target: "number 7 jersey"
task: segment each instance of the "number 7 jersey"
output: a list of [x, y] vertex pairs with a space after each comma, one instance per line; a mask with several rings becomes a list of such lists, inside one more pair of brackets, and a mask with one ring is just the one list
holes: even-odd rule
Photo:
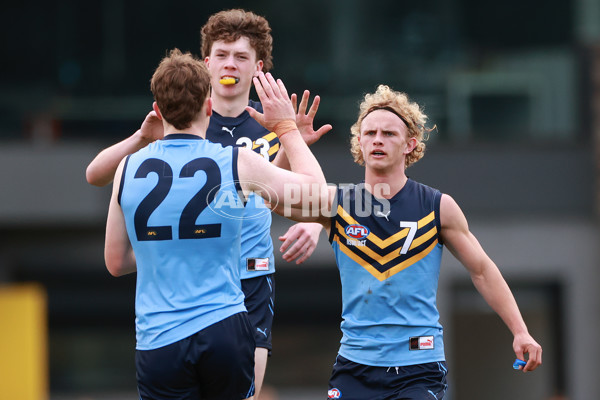
[[343, 304], [341, 329], [343, 333], [339, 354], [352, 361], [365, 365], [386, 367], [411, 365], [445, 360], [442, 329], [436, 304], [436, 297], [442, 252], [440, 240], [440, 192], [427, 186], [409, 179], [403, 188], [389, 200], [375, 198], [366, 190], [363, 184], [338, 188], [336, 200], [337, 213], [331, 219], [330, 241], [334, 250], [342, 284], [342, 298]]
[[239, 277], [240, 237], [244, 206], [238, 195], [237, 160], [237, 148], [225, 148], [194, 135], [184, 134], [170, 134], [128, 157], [122, 175], [118, 199], [122, 209], [129, 238], [135, 254], [137, 267], [136, 297], [135, 301], [137, 350], [150, 350], [176, 342], [232, 315], [246, 310]]

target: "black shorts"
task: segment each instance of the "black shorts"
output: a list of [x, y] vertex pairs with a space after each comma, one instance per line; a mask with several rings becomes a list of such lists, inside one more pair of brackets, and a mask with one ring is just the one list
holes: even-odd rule
[[358, 364], [338, 355], [333, 370], [329, 383], [328, 399], [355, 400], [438, 400], [443, 399], [447, 389], [447, 384], [446, 380], [447, 370], [445, 362], [437, 362], [397, 367], [377, 367]]
[[253, 278], [242, 280], [242, 287], [245, 297], [245, 305], [248, 311], [248, 317], [253, 327], [255, 341], [257, 347], [269, 349], [269, 356], [272, 348], [272, 337], [271, 332], [274, 314], [274, 306], [275, 286], [274, 273]]
[[139, 396], [141, 400], [173, 399], [184, 400], [212, 399], [217, 400], [235, 400], [246, 399], [254, 394], [254, 353], [255, 347], [251, 325], [247, 317], [247, 313], [243, 312], [234, 315], [212, 325], [189, 337], [169, 345], [157, 349], [136, 351], [136, 366]]

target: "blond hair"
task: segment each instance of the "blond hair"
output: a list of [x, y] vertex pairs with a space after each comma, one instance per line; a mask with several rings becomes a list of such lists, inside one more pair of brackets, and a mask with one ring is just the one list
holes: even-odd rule
[[379, 85], [375, 93], [365, 95], [363, 100], [360, 105], [358, 119], [351, 127], [351, 152], [355, 162], [360, 165], [364, 165], [364, 160], [359, 141], [361, 124], [365, 117], [373, 111], [381, 109], [389, 111], [397, 115], [406, 124], [408, 137], [417, 139], [417, 144], [413, 151], [406, 156], [405, 163], [406, 168], [423, 158], [426, 146], [424, 142], [427, 138], [424, 136], [432, 130], [425, 127], [427, 117], [422, 111], [418, 104], [410, 101], [409, 97], [405, 93], [395, 91], [386, 85]]

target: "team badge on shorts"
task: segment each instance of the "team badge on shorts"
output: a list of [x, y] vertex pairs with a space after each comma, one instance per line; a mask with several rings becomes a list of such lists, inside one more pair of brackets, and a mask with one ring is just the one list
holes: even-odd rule
[[328, 399], [341, 399], [342, 395], [341, 391], [340, 390], [336, 388], [331, 388], [333, 389], [328, 390]]

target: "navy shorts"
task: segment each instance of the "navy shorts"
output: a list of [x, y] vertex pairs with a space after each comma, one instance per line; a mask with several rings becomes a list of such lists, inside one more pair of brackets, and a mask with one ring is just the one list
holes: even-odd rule
[[447, 384], [446, 380], [447, 370], [445, 362], [436, 362], [396, 367], [377, 367], [358, 364], [338, 355], [333, 370], [329, 383], [328, 399], [357, 400], [442, 400], [447, 390]]
[[245, 305], [248, 311], [248, 317], [253, 327], [256, 347], [265, 348], [269, 350], [269, 356], [272, 348], [272, 337], [271, 332], [274, 314], [274, 306], [275, 286], [274, 273], [253, 278], [242, 280], [242, 287], [245, 297]]
[[136, 366], [139, 396], [143, 400], [171, 399], [188, 400], [210, 399], [219, 400], [235, 400], [246, 399], [254, 394], [254, 353], [255, 347], [251, 325], [247, 317], [247, 312], [234, 315], [212, 325], [187, 338], [157, 349], [136, 351]]

